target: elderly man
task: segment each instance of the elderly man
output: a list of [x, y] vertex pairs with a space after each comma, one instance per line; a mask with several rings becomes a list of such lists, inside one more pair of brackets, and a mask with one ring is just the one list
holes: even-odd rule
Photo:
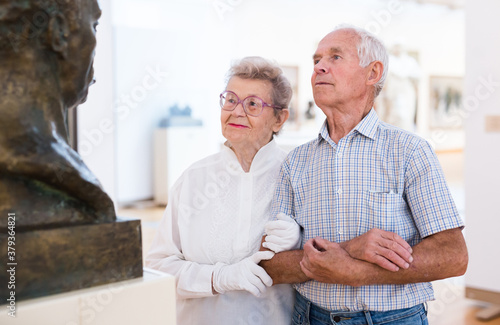
[[[344, 25], [337, 28], [322, 39], [313, 57], [314, 69], [311, 80], [315, 101], [327, 118], [316, 139], [297, 148], [290, 153], [282, 166], [273, 202], [273, 215], [289, 215], [301, 227], [302, 249], [278, 253], [272, 260], [260, 262], [276, 283], [296, 283], [296, 300], [293, 321], [298, 324], [427, 324], [424, 302], [434, 299], [431, 281], [464, 274], [467, 267], [468, 255], [462, 232], [463, 225], [445, 182], [443, 174], [435, 154], [426, 141], [410, 133], [380, 121], [373, 107], [374, 100], [381, 90], [387, 71], [387, 53], [382, 43], [374, 36], [359, 28]], [[395, 233], [401, 236], [411, 247], [411, 258], [399, 248]], [[286, 237], [293, 238], [293, 226], [284, 236], [284, 241], [271, 240], [264, 247], [274, 248], [272, 242], [286, 246]], [[269, 229], [268, 234], [281, 234]]]

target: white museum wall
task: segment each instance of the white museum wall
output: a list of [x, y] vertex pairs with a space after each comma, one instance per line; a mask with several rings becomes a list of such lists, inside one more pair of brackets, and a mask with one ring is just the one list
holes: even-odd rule
[[[168, 108], [177, 104], [181, 109], [188, 106], [192, 109], [192, 117], [203, 121], [206, 134], [214, 138], [210, 145], [186, 142], [182, 137], [175, 142], [186, 151], [200, 151], [195, 160], [217, 151], [218, 119], [218, 95], [223, 86], [224, 73], [229, 58], [217, 50], [217, 43], [224, 41], [217, 38], [222, 34], [210, 28], [208, 6], [199, 1], [115, 1], [114, 14], [115, 47], [117, 54], [115, 63], [116, 73], [115, 96], [124, 110], [117, 119], [117, 135], [116, 154], [118, 162], [117, 167], [117, 195], [119, 203], [152, 198], [154, 185], [153, 162], [153, 135], [161, 120], [169, 114]], [[145, 78], [149, 78], [150, 86], [145, 88], [143, 84]], [[128, 96], [130, 104], [125, 103]], [[223, 64], [224, 68], [216, 69]]]
[[113, 65], [115, 58], [113, 47], [112, 20], [111, 0], [101, 0], [99, 2], [102, 12], [98, 28], [96, 53], [94, 63], [94, 76], [96, 83], [90, 87], [87, 102], [77, 107], [77, 125], [78, 151], [85, 163], [97, 177], [110, 197], [116, 202], [116, 179], [115, 174], [116, 164], [114, 150], [116, 142], [113, 103], [114, 76]]
[[497, 121], [497, 131], [488, 133], [485, 128], [488, 116], [493, 116], [500, 119], [500, 44], [500, 21], [497, 16], [500, 11], [500, 2], [488, 0], [467, 0], [466, 5], [466, 27], [467, 50], [466, 57], [465, 102], [468, 113], [465, 118], [466, 128], [465, 172], [466, 212], [467, 218], [466, 235], [469, 251], [469, 266], [466, 276], [466, 286], [473, 288], [496, 292], [497, 301], [500, 305], [500, 261], [498, 253], [498, 230], [500, 226], [499, 210], [498, 205], [500, 177], [500, 121]]
[[[113, 108], [107, 108], [114, 112], [114, 144], [92, 152], [92, 156], [103, 155], [104, 161], [114, 151], [115, 163], [112, 171], [106, 170], [105, 178], [100, 176], [105, 170], [102, 166], [94, 170], [104, 184], [113, 183], [115, 203], [123, 203], [152, 197], [154, 180], [152, 142], [154, 130], [172, 105], [191, 106], [194, 118], [203, 120], [203, 128], [212, 145], [207, 146], [178, 141], [185, 151], [216, 152], [223, 140], [220, 134], [218, 96], [224, 86], [225, 74], [232, 60], [251, 55], [260, 55], [284, 65], [298, 67], [298, 123], [289, 123], [277, 141], [288, 147], [298, 145], [314, 137], [322, 122], [322, 113], [317, 109], [316, 120], [307, 123], [303, 117], [308, 101], [312, 100], [310, 81], [312, 69], [312, 55], [320, 39], [336, 25], [343, 22], [355, 24], [375, 32], [390, 46], [399, 41], [409, 50], [417, 53], [423, 73], [419, 88], [418, 133], [433, 142], [437, 150], [457, 149], [464, 145], [461, 131], [442, 130], [437, 138], [429, 128], [427, 112], [429, 93], [428, 77], [433, 75], [464, 76], [464, 12], [437, 5], [425, 5], [399, 0], [317, 0], [313, 3], [303, 0], [244, 1], [224, 0], [106, 0], [101, 5], [112, 2], [113, 62]], [[143, 84], [149, 73], [147, 68], [160, 71], [160, 81], [147, 89]], [[100, 47], [110, 45], [100, 42], [96, 54], [103, 53]], [[79, 127], [92, 128], [80, 120]], [[99, 25], [98, 35], [103, 31]], [[99, 82], [91, 88], [101, 86]]]

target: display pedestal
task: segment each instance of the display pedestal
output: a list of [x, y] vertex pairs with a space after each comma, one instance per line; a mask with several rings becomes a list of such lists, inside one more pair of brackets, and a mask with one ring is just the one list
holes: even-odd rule
[[498, 305], [492, 305], [494, 306], [489, 306], [489, 307], [479, 311], [476, 314], [476, 318], [480, 320], [485, 322], [500, 317], [500, 306]]
[[0, 313], [0, 324], [25, 325], [111, 325], [115, 324], [128, 325], [146, 324], [151, 325], [176, 325], [175, 292], [175, 278], [170, 275], [145, 268], [143, 277], [136, 279], [112, 283], [96, 287], [24, 301], [16, 303], [15, 318], [8, 315], [7, 305], [2, 305]]
[[6, 264], [0, 266], [0, 300], [2, 304], [8, 299], [17, 301], [71, 291], [136, 278], [142, 276], [142, 249], [140, 220], [115, 220], [117, 221], [79, 225], [67, 225], [63, 227], [16, 232], [11, 238], [4, 234], [0, 234], [0, 245], [1, 251], [7, 254], [7, 247], [12, 245], [15, 249], [15, 258], [9, 259]]
[[465, 295], [467, 298], [484, 301], [493, 304], [488, 307], [477, 312], [476, 318], [482, 321], [488, 321], [492, 319], [500, 317], [500, 292], [493, 290], [487, 290], [480, 288], [475, 287], [467, 286], [465, 290]]

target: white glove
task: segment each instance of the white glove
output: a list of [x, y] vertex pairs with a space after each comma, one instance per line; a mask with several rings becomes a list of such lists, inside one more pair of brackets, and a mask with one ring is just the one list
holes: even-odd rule
[[279, 213], [277, 216], [278, 220], [270, 221], [266, 223], [264, 230], [267, 235], [263, 244], [263, 247], [270, 249], [276, 253], [299, 248], [301, 239], [300, 230], [300, 226], [289, 216], [283, 213]]
[[265, 291], [267, 286], [271, 286], [273, 282], [271, 277], [266, 272], [263, 268], [257, 264], [262, 260], [270, 260], [274, 255], [274, 253], [270, 251], [259, 251], [252, 255], [237, 263], [230, 265], [219, 263], [214, 270], [213, 275], [213, 287], [217, 292], [222, 294], [227, 291], [240, 290], [245, 290], [258, 297]]

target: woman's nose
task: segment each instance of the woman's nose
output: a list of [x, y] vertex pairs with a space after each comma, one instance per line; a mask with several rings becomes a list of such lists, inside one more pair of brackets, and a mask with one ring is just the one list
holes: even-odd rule
[[241, 102], [239, 102], [234, 109], [233, 108], [232, 114], [236, 116], [245, 116], [246, 114], [245, 109], [244, 111], [243, 103]]

